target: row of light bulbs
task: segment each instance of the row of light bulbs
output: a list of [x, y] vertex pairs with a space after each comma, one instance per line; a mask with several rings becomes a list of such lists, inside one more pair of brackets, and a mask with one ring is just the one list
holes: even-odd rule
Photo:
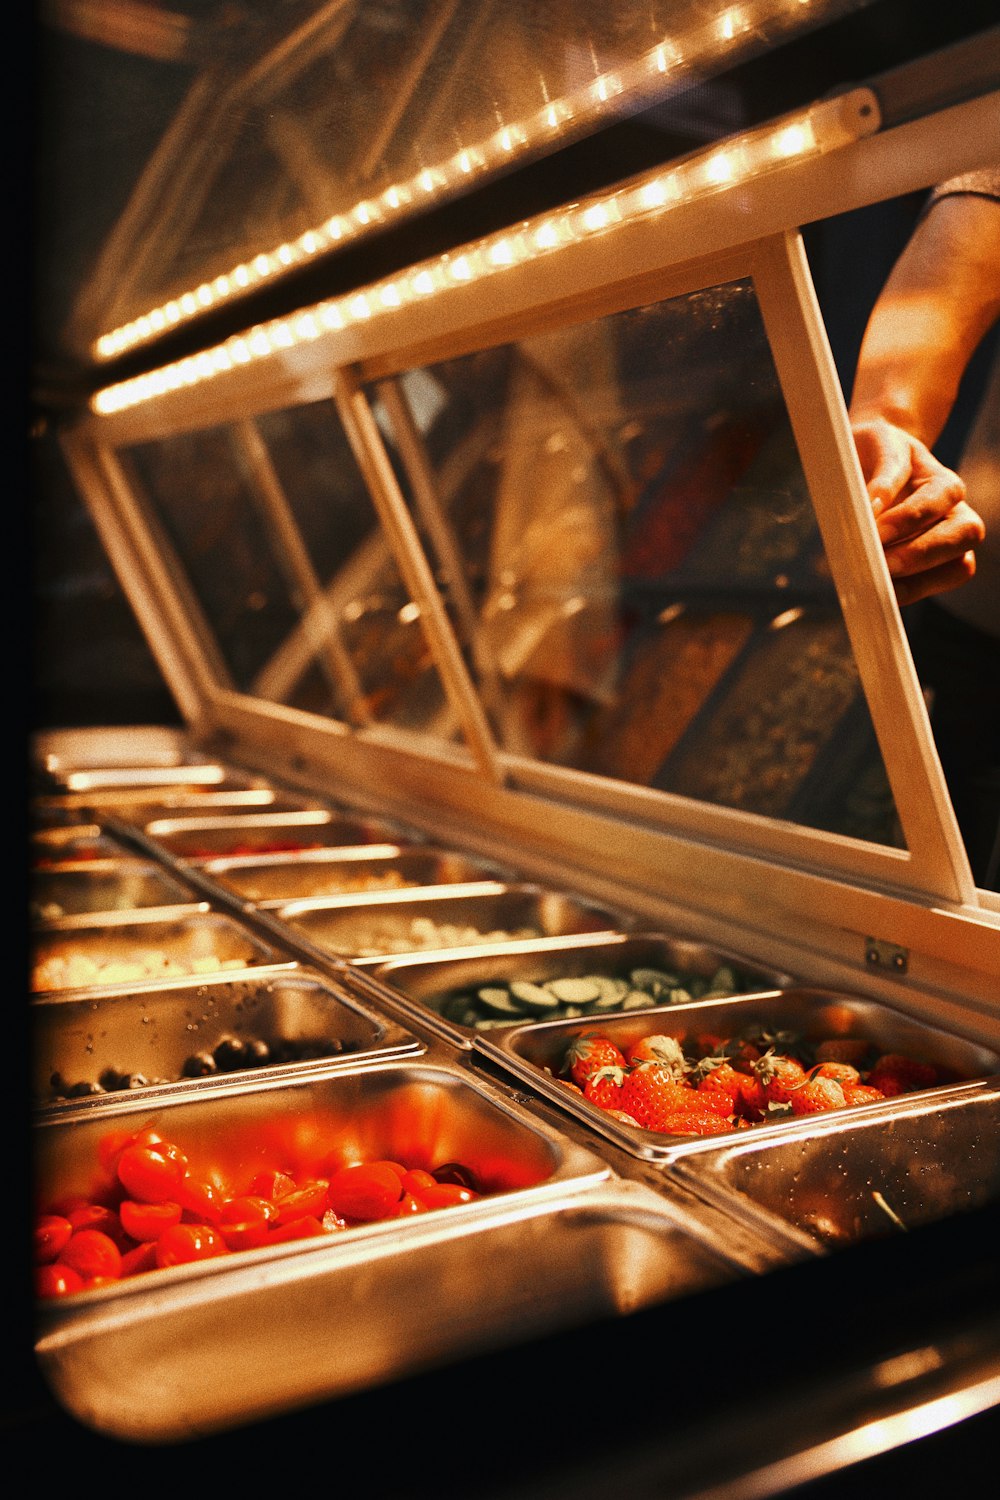
[[577, 94], [549, 102], [530, 119], [504, 126], [483, 142], [465, 147], [445, 162], [424, 168], [410, 181], [398, 183], [270, 251], [264, 252], [97, 338], [94, 355], [102, 363], [144, 343], [330, 249], [337, 248], [408, 211], [468, 186], [470, 182], [505, 166], [525, 148], [560, 135], [572, 122], [598, 115], [623, 96], [641, 96], [655, 78], [682, 73], [694, 60], [701, 66], [712, 52], [727, 48], [774, 19], [775, 14], [800, 9], [816, 0], [760, 0], [759, 5], [732, 6], [698, 34], [657, 44], [636, 62], [616, 71], [603, 73]]
[[846, 128], [839, 101], [830, 100], [692, 157], [664, 171], [651, 173], [625, 187], [524, 222], [451, 253], [446, 253], [350, 294], [320, 302], [289, 317], [276, 318], [202, 352], [98, 391], [92, 399], [92, 409], [100, 414], [111, 414], [199, 383], [301, 345], [483, 279], [555, 251], [571, 243], [606, 233], [625, 221], [668, 213], [672, 208], [856, 138], [857, 132]]

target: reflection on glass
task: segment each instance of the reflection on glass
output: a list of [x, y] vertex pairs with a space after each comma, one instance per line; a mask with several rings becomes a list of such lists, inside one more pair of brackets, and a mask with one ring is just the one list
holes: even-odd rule
[[566, 767], [867, 839], [899, 843], [897, 820], [752, 285], [742, 280], [410, 373], [371, 392], [383, 427], [394, 435], [402, 477], [495, 733], [504, 750]]
[[416, 605], [402, 582], [332, 403], [323, 402], [219, 429], [180, 436], [131, 450], [129, 459], [140, 486], [171, 547], [235, 685], [241, 691], [359, 726], [379, 722], [455, 740], [459, 730], [438, 678]]

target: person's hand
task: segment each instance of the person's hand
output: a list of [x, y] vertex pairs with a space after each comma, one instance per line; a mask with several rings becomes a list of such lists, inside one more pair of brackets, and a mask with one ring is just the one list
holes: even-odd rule
[[852, 422], [853, 435], [889, 571], [900, 606], [961, 586], [975, 574], [975, 550], [986, 534], [982, 519], [967, 502], [965, 485], [958, 475], [940, 463], [920, 440], [881, 417], [859, 418]]

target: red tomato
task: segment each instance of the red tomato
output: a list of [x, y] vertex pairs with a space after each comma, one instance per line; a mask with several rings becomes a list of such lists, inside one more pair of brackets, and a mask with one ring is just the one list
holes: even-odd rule
[[279, 1224], [268, 1233], [268, 1243], [280, 1243], [318, 1236], [324, 1233], [323, 1226], [314, 1215], [306, 1215], [285, 1223]]
[[151, 1125], [134, 1132], [116, 1131], [110, 1132], [101, 1139], [98, 1146], [98, 1158], [104, 1170], [112, 1175], [116, 1174], [118, 1161], [122, 1151], [130, 1145], [149, 1146], [159, 1144], [163, 1139], [162, 1135]]
[[156, 1268], [156, 1241], [149, 1241], [138, 1244], [130, 1250], [125, 1252], [122, 1257], [122, 1278], [142, 1273]]
[[34, 1234], [35, 1261], [39, 1263], [50, 1263], [57, 1260], [62, 1250], [69, 1240], [74, 1228], [68, 1219], [60, 1215], [43, 1215], [36, 1222]]
[[251, 1195], [257, 1195], [275, 1202], [296, 1188], [295, 1179], [285, 1173], [276, 1170], [257, 1173], [250, 1185], [249, 1191]]
[[143, 1242], [156, 1240], [167, 1229], [180, 1222], [182, 1212], [180, 1204], [171, 1202], [145, 1203], [126, 1199], [118, 1206], [122, 1227], [133, 1240]]
[[274, 1205], [262, 1197], [250, 1195], [231, 1198], [222, 1205], [219, 1226], [219, 1231], [231, 1251], [255, 1248], [267, 1242], [269, 1225], [277, 1220], [278, 1212]]
[[62, 1263], [71, 1268], [88, 1281], [98, 1277], [107, 1280], [117, 1279], [121, 1273], [121, 1253], [112, 1239], [100, 1230], [86, 1228], [75, 1232], [63, 1250], [61, 1256]]
[[186, 1214], [195, 1222], [218, 1224], [224, 1198], [219, 1190], [209, 1181], [196, 1178], [187, 1171], [182, 1177], [177, 1189], [177, 1200]]
[[100, 1230], [113, 1240], [120, 1250], [127, 1248], [126, 1237], [118, 1213], [103, 1205], [96, 1203], [86, 1203], [78, 1206], [70, 1211], [67, 1216], [75, 1233], [83, 1229], [91, 1229]]
[[216, 1256], [226, 1252], [225, 1241], [217, 1230], [209, 1225], [180, 1223], [165, 1231], [156, 1244], [156, 1263], [158, 1267], [174, 1266]]
[[132, 1199], [152, 1203], [178, 1200], [178, 1192], [186, 1170], [187, 1160], [183, 1153], [165, 1141], [154, 1146], [129, 1145], [124, 1148], [118, 1158], [117, 1173], [120, 1183]]
[[39, 1267], [36, 1273], [36, 1290], [38, 1295], [45, 1298], [65, 1296], [83, 1289], [84, 1285], [83, 1279], [76, 1270], [58, 1261]]
[[426, 1205], [411, 1193], [405, 1192], [397, 1208], [397, 1216], [402, 1217], [426, 1211]]
[[308, 1215], [321, 1217], [328, 1204], [328, 1183], [322, 1180], [304, 1181], [300, 1186], [285, 1194], [276, 1201], [278, 1223], [288, 1223]]
[[473, 1190], [454, 1183], [441, 1183], [435, 1182], [433, 1186], [422, 1190], [416, 1195], [421, 1203], [428, 1209], [434, 1209], [469, 1203], [478, 1196]]
[[437, 1186], [437, 1182], [430, 1172], [418, 1168], [407, 1171], [402, 1180], [404, 1191], [413, 1194], [418, 1194], [426, 1188]]
[[377, 1161], [369, 1163], [358, 1163], [336, 1169], [331, 1178], [328, 1193], [329, 1206], [341, 1217], [364, 1222], [382, 1219], [394, 1215], [403, 1193], [402, 1183], [398, 1174], [384, 1162]]

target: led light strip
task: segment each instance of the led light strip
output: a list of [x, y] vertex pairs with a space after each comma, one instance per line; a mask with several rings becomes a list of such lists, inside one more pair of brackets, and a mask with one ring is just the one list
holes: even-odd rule
[[257, 326], [214, 347], [138, 377], [101, 389], [91, 399], [91, 409], [99, 414], [111, 414], [200, 383], [316, 339], [484, 279], [553, 252], [570, 243], [602, 235], [628, 220], [648, 219], [805, 158], [820, 156], [878, 129], [879, 114], [874, 95], [863, 89], [823, 102], [639, 178], [610, 193], [595, 196], [482, 239], [454, 253], [443, 254], [357, 291]]
[[500, 167], [505, 168], [526, 148], [562, 135], [574, 123], [584, 122], [615, 107], [624, 98], [641, 100], [655, 83], [659, 89], [665, 76], [683, 76], [695, 63], [702, 69], [708, 60], [729, 50], [782, 16], [793, 14], [817, 0], [763, 0], [757, 5], [732, 6], [707, 26], [654, 46], [637, 61], [617, 70], [601, 73], [585, 89], [546, 104], [531, 118], [503, 126], [487, 139], [459, 150], [451, 159], [422, 169], [417, 175], [328, 218], [324, 223], [172, 299], [96, 339], [92, 352], [100, 362], [112, 359], [310, 260], [315, 255], [387, 225], [405, 211], [450, 194]]

